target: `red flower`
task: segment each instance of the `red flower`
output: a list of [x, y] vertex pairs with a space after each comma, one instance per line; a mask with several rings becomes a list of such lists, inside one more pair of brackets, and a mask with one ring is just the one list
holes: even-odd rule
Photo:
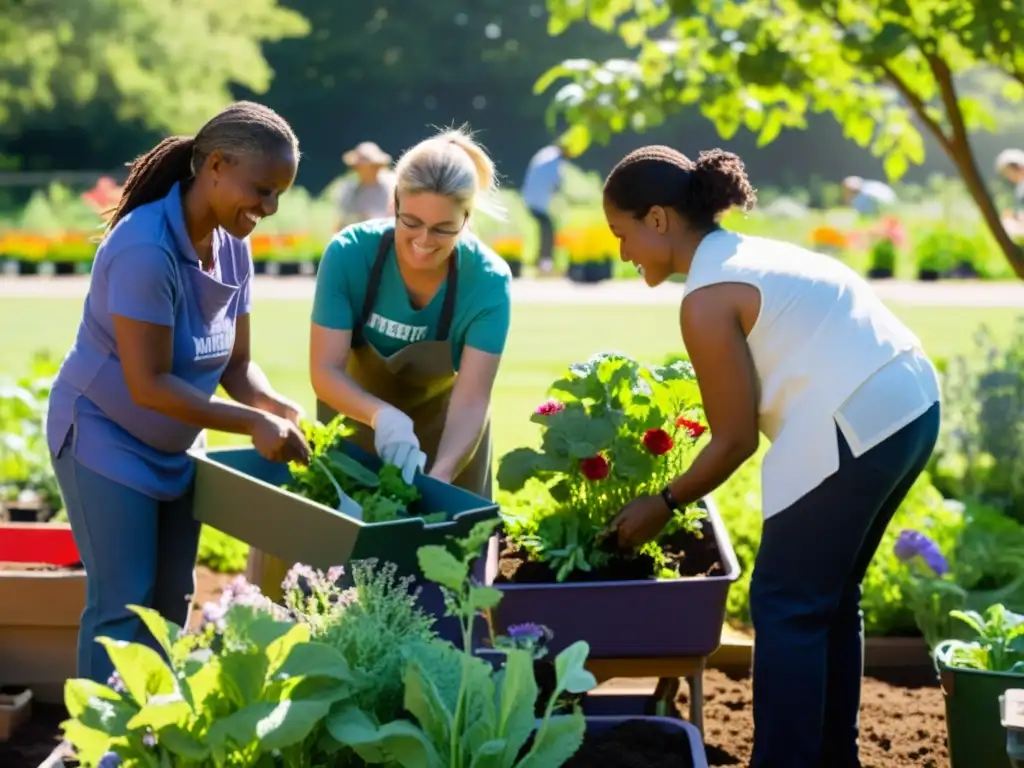
[[588, 480], [597, 481], [604, 479], [610, 474], [610, 462], [601, 454], [580, 460], [580, 469], [582, 473]]
[[565, 406], [563, 403], [555, 399], [549, 399], [536, 407], [535, 412], [536, 415], [549, 416], [560, 411], [564, 410]]
[[643, 438], [643, 443], [649, 452], [655, 455], [663, 455], [670, 451], [673, 447], [674, 443], [671, 436], [663, 429], [657, 428], [647, 430]]
[[707, 430], [707, 427], [695, 421], [690, 420], [684, 417], [679, 417], [676, 422], [676, 425], [685, 429], [691, 438], [697, 439]]

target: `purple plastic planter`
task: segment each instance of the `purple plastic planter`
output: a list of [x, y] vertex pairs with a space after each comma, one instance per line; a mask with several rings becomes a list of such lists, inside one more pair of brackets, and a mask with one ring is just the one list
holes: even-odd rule
[[494, 613], [497, 634], [503, 633], [508, 626], [528, 622], [545, 625], [555, 634], [548, 648], [553, 656], [577, 640], [588, 641], [591, 658], [702, 657], [712, 654], [719, 646], [729, 586], [740, 576], [740, 567], [716, 506], [709, 498], [701, 502], [708, 513], [704, 533], [715, 537], [724, 571], [722, 575], [665, 580], [532, 584], [494, 583], [498, 567], [499, 548], [498, 537], [492, 537], [477, 574], [504, 594]]
[[696, 727], [684, 720], [662, 717], [585, 716], [586, 730], [589, 734], [602, 732], [633, 720], [643, 720], [657, 725], [666, 731], [684, 731], [689, 739], [692, 757], [693, 768], [708, 768], [706, 753], [700, 732]]

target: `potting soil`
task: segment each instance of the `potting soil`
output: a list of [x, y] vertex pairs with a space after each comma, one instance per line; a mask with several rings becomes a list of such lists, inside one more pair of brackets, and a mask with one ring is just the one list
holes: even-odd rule
[[[724, 569], [716, 539], [709, 524], [705, 524], [704, 534], [700, 538], [681, 530], [660, 541], [662, 548], [668, 560], [667, 567], [677, 569], [682, 577], [722, 575]], [[648, 555], [618, 552], [613, 549], [615, 544], [612, 536], [605, 540], [613, 556], [607, 564], [589, 571], [573, 570], [565, 582], [626, 581], [654, 579], [658, 571], [654, 559]], [[527, 554], [514, 548], [502, 537], [499, 543], [500, 558], [496, 583], [555, 583], [555, 572], [545, 563], [528, 560]]]
[[563, 768], [663, 768], [693, 768], [691, 741], [684, 730], [668, 731], [649, 721], [635, 720], [614, 727], [604, 732], [586, 736], [581, 747], [568, 762], [563, 764]]

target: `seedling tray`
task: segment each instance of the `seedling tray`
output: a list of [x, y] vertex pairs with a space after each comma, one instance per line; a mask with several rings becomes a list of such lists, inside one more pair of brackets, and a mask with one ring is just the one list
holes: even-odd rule
[[[393, 562], [404, 573], [418, 575], [416, 552], [420, 546], [444, 543], [449, 536], [464, 536], [476, 522], [497, 517], [499, 505], [475, 494], [421, 474], [413, 481], [422, 496], [418, 509], [425, 514], [443, 512], [448, 516], [445, 522], [427, 524], [419, 517], [369, 524], [281, 489], [290, 476], [286, 465], [266, 460], [252, 447], [190, 451], [196, 462], [194, 518], [289, 563], [300, 562], [322, 569], [356, 560], [372, 558]], [[379, 472], [381, 460], [346, 440], [341, 449], [369, 469]]]

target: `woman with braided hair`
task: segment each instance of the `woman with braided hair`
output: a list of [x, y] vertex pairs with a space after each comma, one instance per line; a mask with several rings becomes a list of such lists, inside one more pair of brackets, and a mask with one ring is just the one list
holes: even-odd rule
[[718, 488], [758, 447], [760, 430], [771, 443], [762, 471], [763, 532], [752, 578], [750, 602], [756, 639], [753, 670], [755, 730], [752, 765], [756, 768], [858, 767], [858, 719], [863, 654], [861, 582], [889, 522], [930, 457], [940, 427], [939, 379], [918, 338], [881, 302], [867, 282], [841, 262], [788, 243], [728, 232], [720, 226], [721, 215], [734, 206], [749, 208], [756, 198], [739, 157], [719, 149], [701, 153], [696, 163], [668, 146], [633, 151], [614, 168], [604, 186], [604, 210], [611, 230], [620, 239], [621, 259], [635, 264], [651, 287], [674, 274], [687, 275], [680, 315], [683, 340], [698, 380], [712, 437], [687, 470], [660, 493], [631, 501], [612, 524], [622, 547], [635, 547], [656, 537], [674, 514]]
[[[250, 102], [238, 102], [216, 115], [193, 137], [171, 136], [134, 161], [122, 195], [97, 252], [78, 334], [53, 384], [48, 410], [47, 437], [57, 477], [87, 578], [86, 606], [80, 623], [78, 675], [105, 683], [113, 668], [97, 636], [156, 644], [127, 604], [149, 606], [181, 626], [188, 619], [200, 527], [192, 517], [190, 492], [195, 468], [187, 452], [206, 428], [248, 435], [261, 455], [273, 461], [308, 460], [308, 448], [297, 425], [299, 406], [275, 392], [249, 354], [253, 267], [248, 237], [260, 220], [277, 212], [279, 196], [292, 186], [299, 157], [297, 141], [288, 123], [270, 109]], [[233, 400], [214, 396], [221, 385]]]

